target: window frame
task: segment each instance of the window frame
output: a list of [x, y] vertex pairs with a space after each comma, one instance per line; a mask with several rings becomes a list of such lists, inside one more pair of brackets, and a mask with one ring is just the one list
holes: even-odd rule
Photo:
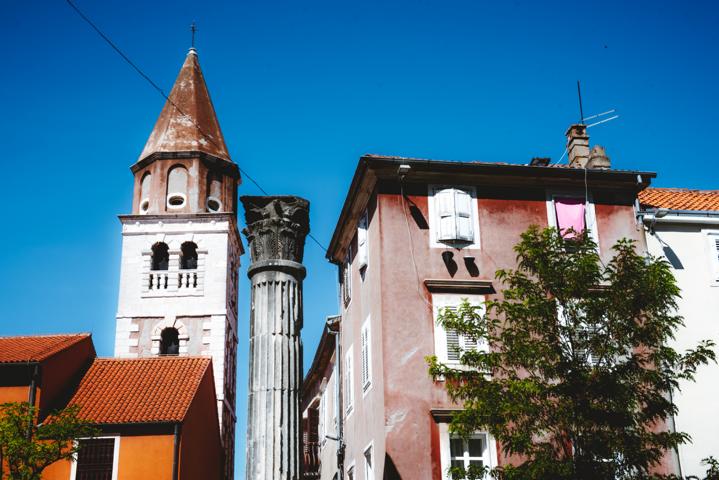
[[[442, 476], [442, 480], [451, 480], [451, 478], [447, 473], [451, 465], [451, 456], [450, 441], [453, 436], [449, 431], [449, 424], [445, 422], [439, 423], [440, 443], [440, 460]], [[476, 431], [471, 436], [475, 437], [484, 436], [486, 440], [487, 445], [482, 459], [490, 469], [497, 466], [497, 447], [496, 442], [492, 435], [486, 431]]]
[[709, 285], [712, 287], [719, 287], [719, 229], [702, 229], [702, 234], [706, 237], [705, 244], [708, 251], [708, 255], [710, 256], [709, 271], [710, 280]]
[[546, 193], [546, 203], [548, 222], [548, 227], [558, 228], [555, 200], [558, 198], [563, 198], [584, 199], [585, 211], [585, 229], [588, 230], [593, 240], [597, 246], [597, 252], [599, 252], [599, 237], [596, 213], [592, 193], [588, 191], [584, 192], [573, 190], [548, 190]]
[[345, 356], [344, 382], [345, 418], [349, 418], [354, 410], [354, 384], [353, 380], [354, 370], [353, 345], [351, 344], [347, 349]]
[[[430, 248], [436, 248], [477, 249], [481, 249], [480, 234], [479, 215], [478, 210], [477, 189], [475, 186], [463, 185], [431, 184], [428, 187], [428, 202], [429, 230]], [[459, 240], [449, 241], [446, 240], [442, 241], [438, 240], [439, 229], [438, 206], [438, 202], [435, 196], [438, 192], [447, 189], [455, 189], [464, 191], [470, 195], [470, 207], [473, 238], [472, 242]]]
[[[434, 329], [434, 350], [436, 357], [443, 363], [455, 367], [462, 367], [459, 359], [455, 360], [449, 359], [449, 352], [447, 346], [447, 330], [436, 322], [439, 314], [439, 310], [443, 308], [459, 306], [463, 300], [467, 300], [471, 305], [482, 307], [482, 312], [486, 313], [486, 296], [481, 294], [462, 294], [440, 293], [434, 293], [432, 296], [432, 318]], [[487, 341], [482, 339], [476, 339], [477, 351], [489, 351], [489, 345]], [[460, 336], [460, 346], [462, 341]]]
[[[364, 398], [371, 389], [373, 384], [372, 381], [372, 350], [371, 345], [372, 341], [371, 326], [371, 317], [368, 315], [366, 319], [363, 323], [360, 330], [360, 344], [361, 354], [360, 358], [361, 362], [361, 386]], [[366, 340], [362, 339], [366, 331]], [[366, 370], [366, 379], [364, 374]]]
[[367, 269], [369, 265], [369, 219], [368, 212], [366, 209], [358, 220], [357, 233], [357, 253], [356, 257], [359, 270]]
[[[364, 480], [375, 480], [375, 470], [374, 466], [376, 463], [376, 458], [374, 450], [374, 442], [370, 441], [362, 450], [363, 470]], [[370, 452], [370, 464], [368, 470], [367, 452]]]
[[356, 480], [356, 476], [355, 475], [357, 470], [355, 461], [353, 460], [349, 466], [347, 468], [347, 479], [350, 480]]
[[340, 268], [341, 291], [344, 308], [347, 309], [351, 303], [352, 297], [352, 247], [350, 243], [344, 261]]
[[[79, 441], [86, 440], [92, 440], [113, 439], [114, 443], [112, 475], [112, 480], [117, 480], [118, 476], [119, 459], [120, 441], [122, 436], [105, 435], [107, 436], [101, 436], [90, 438], [80, 438], [73, 441], [77, 444]], [[77, 472], [77, 463], [78, 459], [76, 454], [71, 458], [70, 480], [76, 480]]]

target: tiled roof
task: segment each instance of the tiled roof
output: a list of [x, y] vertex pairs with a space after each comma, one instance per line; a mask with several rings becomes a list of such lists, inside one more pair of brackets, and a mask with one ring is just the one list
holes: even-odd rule
[[196, 394], [201, 381], [210, 366], [210, 357], [155, 357], [135, 359], [96, 359], [84, 377], [70, 403], [81, 406], [79, 416], [94, 423], [106, 424], [182, 422]]
[[685, 210], [706, 211], [719, 210], [719, 190], [698, 190], [674, 188], [648, 188], [639, 193], [639, 198], [641, 205], [645, 208], [663, 208], [673, 210]]
[[0, 337], [0, 363], [13, 363], [36, 362], [42, 361], [60, 352], [85, 339], [90, 337], [90, 334], [71, 334], [67, 335], [49, 335], [27, 336]]

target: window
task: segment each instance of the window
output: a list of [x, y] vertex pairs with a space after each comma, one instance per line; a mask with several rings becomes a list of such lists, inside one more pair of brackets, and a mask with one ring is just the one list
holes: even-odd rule
[[184, 242], [181, 246], [180, 269], [197, 269], [197, 262], [198, 258], [197, 249], [197, 245], [193, 242]]
[[117, 478], [117, 472], [116, 468], [119, 446], [119, 438], [95, 438], [93, 439], [83, 439], [79, 440], [79, 450], [76, 461], [72, 465], [73, 474], [71, 478], [78, 480], [113, 480]]
[[353, 378], [354, 371], [353, 368], [353, 349], [351, 345], [347, 351], [345, 358], [344, 387], [345, 402], [346, 414], [348, 415], [352, 412], [354, 399]]
[[338, 373], [339, 369], [338, 366], [339, 358], [334, 362], [332, 376], [333, 389], [332, 408], [333, 430], [335, 433], [338, 429], [339, 406], [338, 404], [340, 379]]
[[435, 187], [430, 186], [429, 205], [431, 246], [436, 247], [445, 247], [449, 245], [459, 248], [464, 247], [479, 248], [478, 224], [478, 213], [475, 188], [469, 187], [449, 187], [445, 186]]
[[341, 279], [343, 301], [346, 307], [351, 300], [352, 288], [352, 280], [351, 247], [349, 247], [347, 255], [344, 264], [340, 267]]
[[160, 355], [179, 355], [179, 331], [175, 328], [170, 327], [162, 330], [161, 334], [160, 345]]
[[448, 364], [453, 364], [458, 365], [460, 360], [461, 352], [465, 351], [484, 350], [488, 350], [488, 343], [483, 339], [478, 339], [462, 335], [455, 331], [450, 329], [446, 329], [437, 323], [438, 315], [446, 309], [456, 312], [461, 303], [466, 300], [473, 306], [479, 307], [477, 313], [484, 314], [484, 296], [476, 295], [434, 294], [432, 298], [435, 323], [435, 353], [439, 360]]
[[493, 438], [486, 432], [476, 432], [465, 439], [450, 433], [447, 423], [439, 423], [441, 466], [444, 480], [450, 480], [451, 476], [448, 474], [450, 467], [461, 467], [466, 470], [471, 466], [492, 468], [496, 466], [493, 459], [496, 459], [496, 444]]
[[207, 179], [207, 199], [206, 204], [208, 212], [220, 212], [222, 208], [221, 196], [222, 198], [222, 179], [221, 175], [215, 172], [209, 172]]
[[466, 470], [471, 466], [475, 466], [481, 468], [488, 464], [488, 444], [486, 434], [474, 434], [465, 440], [457, 436], [451, 435], [449, 440], [450, 446], [450, 467], [461, 467]]
[[149, 208], [149, 194], [151, 183], [151, 174], [147, 171], [143, 176], [141, 181], [140, 204], [140, 213], [144, 214], [148, 212]]
[[156, 271], [163, 270], [168, 270], [169, 262], [169, 250], [168, 245], [162, 242], [158, 242], [152, 246], [152, 252], [151, 269]]
[[364, 474], [365, 472], [364, 480], [374, 480], [373, 463], [373, 447], [371, 443], [364, 451], [363, 455], [364, 461]]
[[719, 231], [707, 231], [708, 246], [710, 258], [709, 267], [710, 265], [711, 285], [715, 286], [719, 286]]
[[568, 194], [556, 194], [550, 193], [548, 196], [547, 206], [548, 214], [548, 226], [557, 228], [561, 235], [565, 238], [570, 239], [577, 235], [568, 231], [572, 229], [576, 232], [580, 232], [586, 229], [597, 245], [599, 244], [594, 205], [591, 200], [591, 195], [587, 193], [586, 200], [584, 195]]
[[358, 268], [361, 269], [366, 268], [368, 264], [368, 215], [366, 211], [359, 220], [357, 232], [358, 245], [357, 252]]
[[365, 321], [361, 328], [361, 381], [363, 392], [365, 392], [371, 387], [371, 343], [370, 320], [369, 316]]
[[187, 199], [186, 196], [187, 190], [188, 176], [186, 168], [183, 166], [179, 165], [171, 168], [168, 174], [167, 201], [167, 207], [171, 209], [178, 209], [184, 207]]
[[347, 470], [347, 480], [355, 480], [355, 467], [353, 463]]

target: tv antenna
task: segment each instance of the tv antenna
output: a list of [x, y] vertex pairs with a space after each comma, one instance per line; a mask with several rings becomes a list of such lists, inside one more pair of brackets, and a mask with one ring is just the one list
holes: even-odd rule
[[[587, 120], [597, 119], [601, 117], [615, 113], [617, 109], [611, 109], [607, 111], [597, 114], [586, 117], [584, 117], [583, 110], [583, 106], [581, 92], [581, 87], [580, 82], [581, 81], [577, 80], [577, 88], [579, 108], [580, 118], [580, 124], [584, 125]], [[602, 124], [618, 118], [619, 118], [618, 113], [610, 117], [602, 119], [585, 126], [588, 128]]]

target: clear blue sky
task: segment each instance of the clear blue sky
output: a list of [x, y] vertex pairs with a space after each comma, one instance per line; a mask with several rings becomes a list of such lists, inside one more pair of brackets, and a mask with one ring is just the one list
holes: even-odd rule
[[[719, 189], [719, 170], [714, 152], [719, 124], [718, 64], [719, 16], [717, 2], [361, 1], [244, 2], [195, 1], [75, 0], [157, 84], [169, 91], [190, 44], [188, 24], [197, 20], [199, 57], [232, 157], [271, 193], [302, 195], [311, 201], [311, 231], [327, 245], [359, 156], [367, 152], [442, 159], [526, 162], [533, 156], [561, 156], [566, 126], [578, 118], [575, 81], [582, 79], [586, 115], [616, 107], [622, 118], [590, 130], [592, 142], [604, 145], [616, 168], [658, 171], [656, 185]], [[0, 334], [92, 331], [99, 355], [112, 356], [121, 242], [118, 214], [130, 212], [132, 183], [129, 166], [136, 160], [165, 101], [82, 22], [63, 0], [7, 3], [3, 5], [0, 88], [4, 180], [0, 195], [5, 208], [0, 255]], [[326, 315], [337, 313], [336, 272], [316, 245], [308, 243], [305, 258], [309, 273], [305, 285], [305, 367], [309, 366]], [[240, 296], [240, 329], [238, 396], [238, 478], [244, 478], [248, 290], [243, 269]], [[239, 191], [243, 194], [260, 193], [247, 179]]]

